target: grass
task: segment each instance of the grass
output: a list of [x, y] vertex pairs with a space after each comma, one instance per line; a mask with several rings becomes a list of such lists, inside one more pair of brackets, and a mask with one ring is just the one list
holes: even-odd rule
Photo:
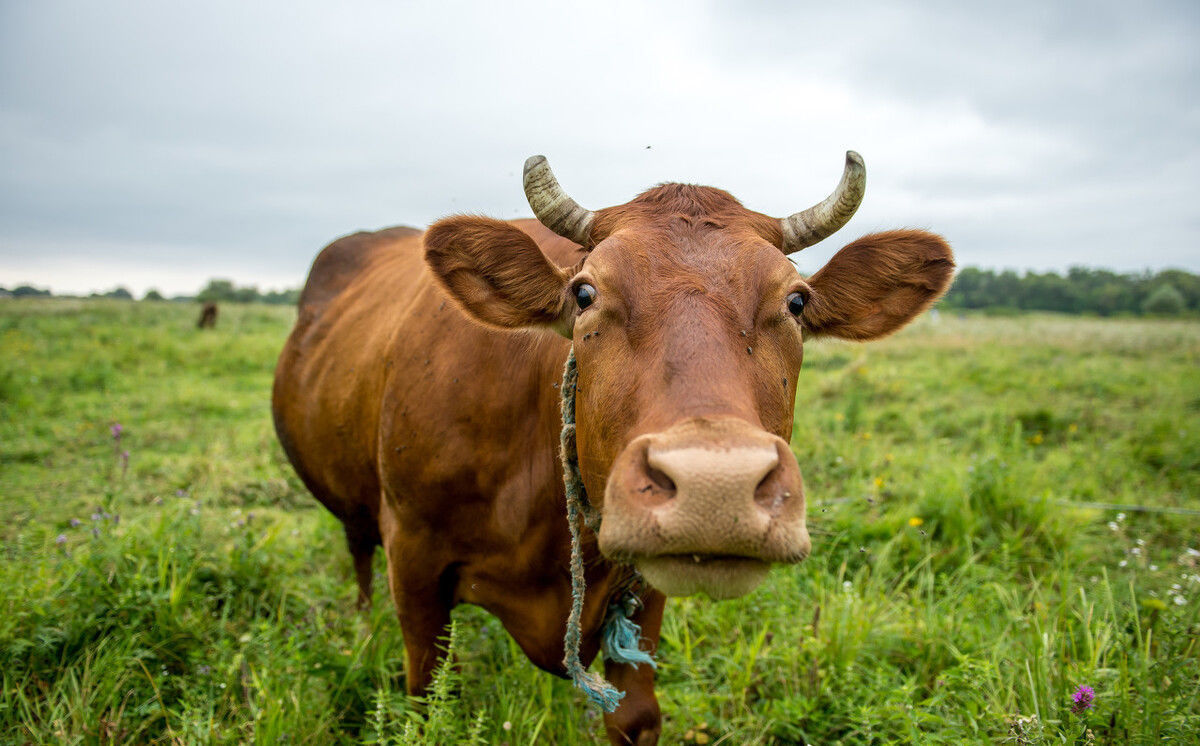
[[[1200, 516], [1094, 510], [1073, 505], [1085, 501], [1200, 509], [1200, 324], [1193, 321], [1103, 320], [1059, 317], [957, 318], [945, 313], [873, 346], [811, 343], [801, 377], [794, 441], [808, 488], [815, 554], [802, 566], [776, 569], [762, 589], [739, 601], [671, 600], [664, 625], [658, 690], [665, 717], [664, 743], [1076, 743], [1088, 726], [1096, 743], [1197, 743], [1200, 721]], [[384, 588], [369, 619], [351, 612], [354, 586], [339, 527], [298, 484], [275, 441], [268, 411], [273, 363], [294, 315], [290, 308], [226, 305], [215, 332], [194, 329], [195, 307], [161, 303], [3, 301], [0, 315], [0, 743], [603, 743], [599, 721], [567, 683], [536, 671], [493, 618], [468, 606], [455, 611], [457, 667], [447, 668], [424, 704], [404, 698], [400, 633]], [[1082, 683], [1095, 687], [1097, 704], [1081, 718], [1070, 711], [1072, 692]]]

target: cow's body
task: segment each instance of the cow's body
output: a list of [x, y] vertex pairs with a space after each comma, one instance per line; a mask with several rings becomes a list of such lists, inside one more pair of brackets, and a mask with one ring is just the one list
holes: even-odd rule
[[[435, 662], [433, 653], [455, 603], [476, 603], [497, 616], [536, 666], [563, 676], [563, 638], [571, 598], [568, 566], [570, 537], [564, 514], [564, 490], [557, 450], [561, 426], [559, 385], [570, 342], [552, 334], [495, 331], [469, 319], [435, 282], [424, 261], [420, 231], [396, 228], [341, 238], [318, 256], [300, 301], [299, 318], [279, 361], [274, 392], [276, 429], [292, 463], [312, 493], [343, 522], [363, 589], [369, 589], [370, 559], [377, 544], [386, 547], [391, 588], [397, 598], [409, 661], [409, 687], [425, 680]], [[590, 531], [584, 544], [589, 569], [581, 651], [585, 664], [597, 654], [601, 622], [610, 597], [629, 574], [599, 557]], [[561, 266], [572, 266], [583, 258], [578, 247], [531, 220], [513, 221]], [[656, 642], [663, 600], [649, 592], [640, 620], [650, 646]], [[608, 676], [627, 689], [652, 685], [651, 671], [614, 666]], [[642, 716], [658, 717], [649, 688]]]
[[[277, 367], [273, 406], [279, 440], [307, 486], [344, 524], [363, 603], [369, 603], [373, 549], [382, 544], [406, 650], [408, 690], [418, 694], [429, 685], [454, 604], [473, 602], [496, 615], [536, 666], [564, 676], [564, 636], [572, 604], [571, 541], [558, 448], [561, 423], [559, 383], [572, 342], [578, 366], [576, 442], [580, 475], [600, 529], [582, 531], [586, 591], [581, 620], [580, 657], [585, 665], [596, 656], [607, 606], [632, 589], [642, 602], [635, 614], [647, 651], [656, 648], [666, 594], [728, 598], [752, 591], [773, 563], [797, 563], [809, 553], [803, 480], [790, 441], [803, 343], [807, 337], [878, 338], [903, 326], [944, 292], [953, 272], [952, 253], [942, 238], [918, 230], [870, 234], [846, 246], [812, 277], [802, 278], [784, 256], [826, 237], [851, 218], [866, 184], [861, 158], [848, 152], [843, 180], [826, 201], [781, 220], [749, 210], [725, 191], [665, 183], [622, 205], [591, 213], [566, 196], [540, 156], [526, 162], [525, 191], [539, 219], [507, 222], [469, 216], [448, 217], [425, 232], [404, 228], [345, 236], [319, 254], [301, 297], [298, 320]], [[655, 744], [661, 726], [651, 667], [607, 662], [605, 676], [628, 696], [604, 720], [613, 743]]]

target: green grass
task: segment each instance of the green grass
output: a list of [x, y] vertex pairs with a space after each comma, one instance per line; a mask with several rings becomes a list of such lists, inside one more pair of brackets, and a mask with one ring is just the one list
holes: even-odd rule
[[[945, 313], [872, 346], [810, 343], [801, 379], [793, 444], [806, 478], [815, 553], [801, 566], [776, 569], [762, 589], [738, 601], [671, 600], [659, 655], [665, 743], [1075, 743], [1084, 723], [1070, 713], [1070, 695], [1080, 683], [1094, 686], [1098, 701], [1086, 717], [1097, 743], [1195, 743], [1200, 729], [1200, 555], [1200, 517], [1073, 508], [1081, 500], [1200, 509], [1200, 322], [1105, 320], [1043, 316], [959, 319]], [[268, 408], [274, 360], [294, 316], [290, 308], [226, 305], [215, 332], [196, 331], [194, 306], [122, 302], [0, 301], [0, 743], [510, 743], [603, 743], [600, 721], [568, 684], [533, 669], [495, 620], [473, 607], [455, 611], [457, 667], [445, 669], [427, 703], [411, 703], [403, 695], [401, 639], [385, 589], [367, 620], [352, 612], [353, 582], [339, 526], [298, 484], [275, 441]]]

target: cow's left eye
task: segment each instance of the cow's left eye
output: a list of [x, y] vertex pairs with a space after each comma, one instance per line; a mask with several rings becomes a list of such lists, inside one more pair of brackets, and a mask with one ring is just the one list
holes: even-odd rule
[[788, 311], [794, 316], [799, 317], [805, 305], [805, 298], [800, 292], [795, 292], [788, 295], [786, 300]]

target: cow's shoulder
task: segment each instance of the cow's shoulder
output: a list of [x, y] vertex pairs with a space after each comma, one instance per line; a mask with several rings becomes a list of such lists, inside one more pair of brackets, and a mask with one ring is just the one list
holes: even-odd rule
[[398, 226], [371, 232], [359, 232], [338, 238], [323, 249], [315, 259], [299, 299], [299, 307], [302, 314], [310, 319], [315, 316], [352, 282], [354, 278], [382, 252], [394, 249], [398, 242], [421, 235], [421, 230], [405, 226]]

